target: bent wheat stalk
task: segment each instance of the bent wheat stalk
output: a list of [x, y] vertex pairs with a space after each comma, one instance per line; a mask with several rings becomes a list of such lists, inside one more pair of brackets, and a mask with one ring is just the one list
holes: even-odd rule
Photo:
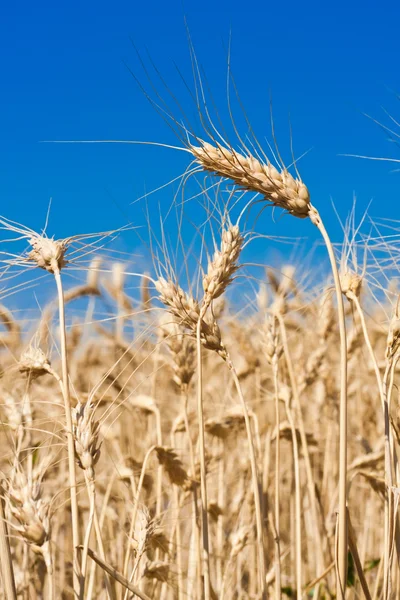
[[234, 182], [241, 189], [261, 195], [264, 200], [299, 218], [310, 218], [311, 222], [319, 229], [327, 249], [334, 281], [337, 305], [340, 340], [340, 430], [339, 453], [339, 505], [338, 548], [337, 597], [344, 600], [347, 575], [348, 528], [347, 523], [347, 345], [344, 306], [338, 269], [333, 247], [322, 220], [317, 210], [311, 203], [308, 189], [299, 177], [295, 179], [285, 168], [279, 171], [269, 162], [263, 163], [249, 153], [245, 156], [216, 142], [213, 144], [200, 140], [200, 146], [187, 144], [187, 149], [194, 157], [196, 161], [204, 170]]

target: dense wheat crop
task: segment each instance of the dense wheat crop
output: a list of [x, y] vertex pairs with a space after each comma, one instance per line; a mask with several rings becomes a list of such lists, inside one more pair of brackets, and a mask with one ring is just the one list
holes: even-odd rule
[[[184, 268], [178, 268], [166, 229], [148, 251], [154, 265], [153, 273], [139, 273], [131, 259], [119, 260], [101, 247], [113, 233], [56, 240], [1, 217], [3, 237], [0, 319], [0, 457], [2, 506], [0, 536], [2, 597], [9, 599], [78, 599], [237, 600], [263, 598], [400, 598], [400, 532], [398, 523], [400, 422], [397, 363], [400, 356], [400, 313], [396, 278], [398, 255], [396, 231], [389, 236], [356, 225], [353, 208], [336, 247], [332, 244], [305, 184], [277, 161], [274, 166], [255, 144], [234, 146], [217, 135], [210, 122], [201, 138], [186, 130], [181, 142], [193, 162], [185, 174], [204, 178], [193, 200], [204, 206], [206, 218], [199, 226], [201, 245], [187, 246], [180, 235], [178, 246]], [[306, 277], [301, 264], [258, 265], [257, 275], [243, 264], [242, 254], [256, 236], [256, 229], [245, 229], [245, 216], [253, 201], [282, 209], [301, 224], [307, 217], [319, 229], [327, 251], [327, 271], [312, 263]], [[48, 285], [47, 304], [35, 313], [26, 308], [28, 297], [37, 308], [28, 287], [44, 274]], [[12, 310], [19, 285], [25, 297], [23, 311]], [[29, 250], [14, 251], [21, 240], [25, 240]], [[80, 280], [72, 287], [69, 272]]]

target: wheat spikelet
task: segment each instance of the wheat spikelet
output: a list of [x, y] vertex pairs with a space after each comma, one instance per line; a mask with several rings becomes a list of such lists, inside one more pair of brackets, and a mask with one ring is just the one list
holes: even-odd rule
[[174, 382], [181, 388], [188, 386], [194, 374], [196, 366], [195, 358], [195, 346], [193, 340], [187, 335], [184, 332], [179, 324], [167, 315], [163, 315], [160, 320], [160, 327], [162, 336], [170, 351], [171, 361], [171, 366], [174, 372]]
[[223, 515], [224, 513], [223, 508], [216, 502], [212, 502], [211, 500], [208, 505], [208, 512], [211, 518], [215, 523], [218, 522], [219, 517]]
[[50, 361], [46, 354], [37, 346], [30, 344], [26, 350], [21, 354], [18, 366], [21, 373], [28, 373], [31, 378], [36, 378], [48, 373], [50, 369]]
[[240, 553], [247, 544], [250, 533], [249, 528], [244, 526], [232, 533], [231, 538], [231, 549], [230, 556], [232, 559], [239, 555]]
[[263, 336], [261, 345], [264, 352], [267, 360], [270, 365], [276, 366], [283, 351], [283, 348], [281, 344], [279, 344], [279, 338], [276, 327], [276, 319], [274, 315], [269, 315], [264, 326], [265, 336]]
[[373, 452], [370, 452], [364, 455], [353, 460], [349, 466], [349, 471], [356, 470], [361, 468], [372, 467], [376, 467], [383, 462], [384, 458], [384, 449]]
[[324, 360], [326, 355], [326, 345], [322, 342], [309, 356], [306, 362], [305, 368], [301, 371], [300, 378], [300, 387], [306, 387], [312, 385], [316, 381], [318, 377]]
[[149, 539], [149, 547], [153, 550], [159, 550], [167, 555], [169, 552], [169, 541], [167, 536], [163, 528], [159, 526], [155, 526], [152, 534]]
[[49, 238], [36, 234], [29, 239], [29, 242], [32, 248], [28, 255], [27, 260], [34, 262], [41, 268], [51, 273], [61, 269], [66, 266], [67, 262], [65, 258], [65, 254], [68, 248], [68, 240], [54, 240], [54, 238]]
[[155, 579], [161, 582], [167, 582], [169, 574], [169, 563], [166, 561], [155, 560], [157, 561], [148, 562], [144, 570], [143, 576], [148, 579]]
[[143, 506], [138, 508], [131, 544], [137, 557], [141, 557], [146, 550], [154, 532], [154, 525], [147, 507]]
[[325, 342], [331, 334], [334, 329], [335, 325], [335, 313], [332, 300], [332, 294], [327, 288], [324, 292], [321, 297], [319, 310], [318, 315], [318, 333], [320, 337]]
[[160, 446], [157, 446], [155, 449], [159, 463], [163, 466], [171, 482], [179, 487], [182, 487], [188, 484], [189, 477], [183, 466], [182, 462], [178, 457], [174, 449]]
[[350, 300], [354, 298], [358, 298], [360, 296], [362, 285], [362, 277], [353, 272], [349, 270], [346, 270], [342, 273], [340, 273], [340, 282], [343, 294]]
[[244, 426], [244, 419], [241, 407], [237, 407], [232, 409], [220, 418], [219, 419], [215, 418], [208, 419], [205, 424], [205, 430], [211, 435], [220, 439], [226, 439], [231, 434], [237, 432], [238, 428]]
[[222, 341], [221, 331], [216, 321], [210, 313], [206, 318], [202, 320], [201, 325], [201, 341], [204, 347], [215, 352], [221, 356], [225, 361], [228, 355], [225, 347]]
[[390, 360], [394, 358], [400, 347], [400, 319], [397, 313], [397, 307], [390, 324], [387, 339], [386, 346], [386, 350], [385, 354], [387, 359]]
[[231, 180], [241, 189], [258, 193], [275, 206], [281, 207], [294, 216], [305, 219], [309, 214], [310, 204], [310, 196], [307, 188], [301, 180], [293, 178], [287, 170], [278, 171], [271, 163], [263, 163], [250, 154], [246, 157], [217, 143], [213, 144], [200, 140], [201, 146], [188, 145], [189, 149], [203, 169]]
[[[289, 421], [282, 421], [279, 426], [279, 436], [284, 439], [290, 442], [294, 441], [293, 440], [292, 431]], [[318, 444], [313, 434], [306, 432], [307, 445], [312, 446], [317, 446]], [[300, 432], [298, 428], [295, 428], [296, 436], [298, 443], [302, 442], [301, 441]], [[277, 436], [277, 431], [276, 426], [273, 432], [271, 439], [275, 440]]]
[[17, 431], [24, 423], [24, 415], [23, 404], [17, 402], [12, 394], [5, 392], [2, 395], [2, 406], [6, 419], [7, 424], [12, 431]]
[[369, 472], [362, 470], [357, 470], [357, 474], [365, 478], [371, 486], [374, 491], [383, 499], [387, 496], [387, 488], [385, 480], [381, 475], [381, 473], [377, 473]]
[[13, 479], [8, 482], [8, 489], [7, 496], [11, 513], [19, 524], [16, 528], [26, 542], [32, 545], [33, 548], [43, 546], [50, 536], [50, 525], [49, 512], [50, 506], [48, 502], [42, 498], [41, 487], [41, 479], [38, 475], [30, 482], [24, 474], [18, 469]]
[[236, 225], [223, 230], [220, 250], [215, 250], [213, 260], [208, 263], [207, 273], [203, 279], [203, 283], [204, 297], [203, 302], [206, 307], [212, 302], [211, 301], [221, 296], [233, 279], [233, 275], [238, 269], [237, 261], [241, 252], [244, 240], [239, 231], [239, 227]]
[[347, 350], [349, 357], [353, 357], [357, 349], [361, 347], [363, 338], [363, 335], [361, 330], [355, 326], [351, 330], [348, 336]]
[[[168, 281], [163, 278], [159, 278], [155, 284], [156, 288], [160, 295], [160, 300], [167, 306], [169, 311], [178, 321], [182, 326], [188, 329], [192, 337], [196, 338], [196, 329], [201, 313], [201, 309], [199, 304], [195, 299], [185, 292], [176, 284], [170, 280]], [[222, 341], [221, 333], [218, 325], [212, 315], [208, 315], [207, 318], [201, 318], [201, 324], [200, 335], [202, 344], [205, 348], [217, 352], [224, 360], [228, 356]]]
[[98, 441], [100, 426], [99, 422], [94, 420], [93, 410], [95, 406], [88, 400], [85, 404], [79, 402], [72, 411], [73, 434], [75, 446], [76, 457], [80, 468], [84, 470], [89, 480], [94, 480], [94, 468], [100, 456], [100, 445]]
[[155, 282], [155, 287], [159, 294], [161, 302], [168, 307], [170, 313], [185, 327], [189, 329], [192, 329], [196, 327], [200, 314], [200, 307], [197, 301], [171, 280], [167, 280], [161, 277]]

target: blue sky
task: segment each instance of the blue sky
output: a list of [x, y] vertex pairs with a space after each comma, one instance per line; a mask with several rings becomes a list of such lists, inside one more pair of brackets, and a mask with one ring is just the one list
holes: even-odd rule
[[[400, 158], [400, 152], [383, 131], [361, 113], [365, 112], [390, 125], [382, 107], [400, 119], [400, 103], [393, 92], [400, 92], [398, 31], [400, 4], [393, 2], [269, 2], [256, 0], [249, 4], [232, 0], [192, 2], [88, 2], [5, 3], [0, 22], [1, 83], [0, 106], [0, 213], [38, 229], [42, 226], [50, 196], [53, 200], [48, 233], [60, 236], [119, 227], [129, 220], [140, 227], [145, 221], [141, 204], [131, 204], [135, 199], [180, 174], [189, 162], [185, 154], [155, 147], [136, 146], [43, 144], [43, 140], [84, 139], [129, 139], [176, 143], [176, 138], [140, 92], [126, 66], [144, 79], [131, 39], [144, 57], [148, 52], [191, 115], [195, 111], [174, 67], [176, 63], [187, 81], [191, 80], [190, 61], [184, 21], [186, 15], [196, 52], [219, 110], [226, 115], [226, 46], [232, 33], [232, 68], [241, 99], [261, 141], [270, 136], [269, 97], [271, 92], [277, 138], [284, 156], [289, 159], [289, 114], [296, 155], [309, 151], [299, 164], [301, 175], [335, 239], [341, 237], [331, 200], [344, 217], [356, 193], [360, 212], [372, 200], [371, 215], [400, 219], [398, 198], [400, 174], [391, 172], [396, 165], [342, 157], [341, 152]], [[262, 229], [272, 235], [315, 235], [312, 225], [287, 217], [273, 221], [265, 213]], [[164, 211], [174, 194], [171, 187], [149, 198], [151, 217], [157, 219], [158, 202]], [[139, 244], [135, 232], [124, 242], [126, 250], [136, 250]], [[198, 208], [192, 203], [188, 216], [196, 221]]]

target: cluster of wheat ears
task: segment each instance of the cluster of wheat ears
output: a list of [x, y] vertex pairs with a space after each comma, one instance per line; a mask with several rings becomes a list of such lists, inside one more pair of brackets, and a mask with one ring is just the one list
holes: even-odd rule
[[[311, 291], [304, 288], [294, 266], [265, 270], [265, 281], [250, 285], [252, 310], [237, 314], [225, 294], [242, 272], [241, 253], [249, 239], [238, 220], [233, 224], [228, 210], [214, 212], [214, 251], [197, 257], [200, 286], [188, 286], [159, 258], [155, 275], [128, 274], [126, 265], [117, 261], [106, 268], [98, 256], [88, 265], [86, 282], [64, 289], [64, 281], [76, 258], [93, 254], [107, 234], [56, 240], [1, 217], [0, 223], [6, 242], [25, 240], [28, 249], [19, 254], [3, 252], [0, 367], [1, 469], [0, 538], [1, 596], [7, 600], [44, 598], [193, 600], [297, 597], [400, 599], [400, 525], [398, 521], [400, 424], [396, 382], [400, 343], [400, 318], [393, 284], [384, 289], [365, 264], [358, 268], [356, 236], [347, 227], [341, 253], [335, 250], [305, 184], [278, 162], [275, 167], [254, 144], [238, 151], [207, 127], [207, 142], [193, 134], [183, 137], [184, 149], [192, 158], [190, 172], [229, 185], [230, 199], [246, 207], [244, 199], [281, 209], [291, 218], [308, 219], [320, 230], [332, 273]], [[18, 289], [13, 272], [43, 270], [54, 280], [56, 297], [46, 305], [36, 323], [16, 317], [4, 298]], [[141, 296], [128, 294], [127, 276], [141, 277]], [[396, 268], [396, 257], [388, 250], [384, 268]], [[374, 237], [374, 248], [389, 248], [386, 238]], [[76, 320], [75, 302], [84, 308], [84, 317]], [[374, 257], [373, 249], [363, 240], [363, 254]], [[170, 256], [163, 239], [163, 257]]]

